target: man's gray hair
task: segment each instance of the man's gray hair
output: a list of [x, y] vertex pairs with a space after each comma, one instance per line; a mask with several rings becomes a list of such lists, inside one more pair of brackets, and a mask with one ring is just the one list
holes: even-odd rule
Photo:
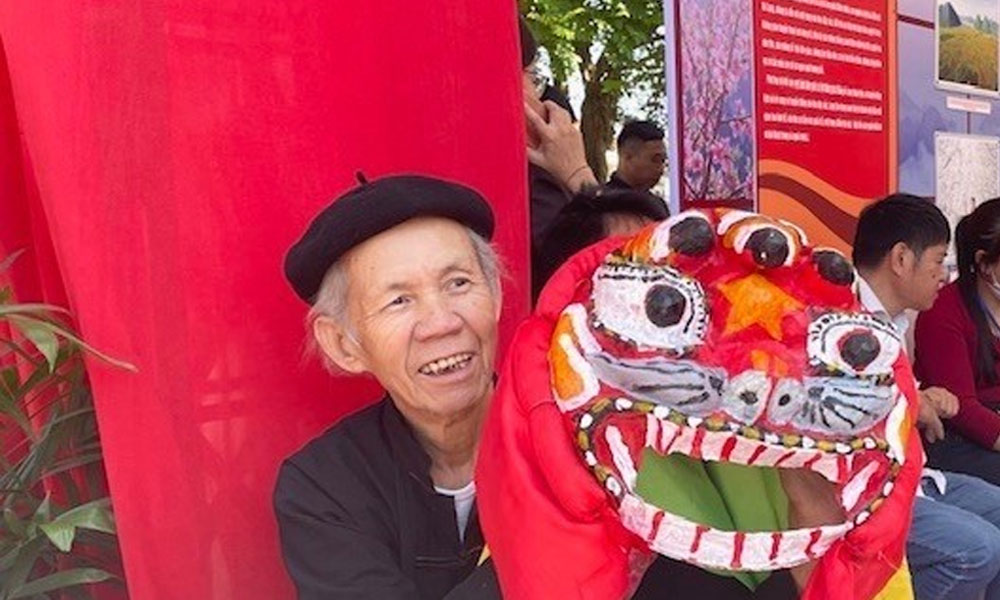
[[[323, 279], [314, 304], [310, 308], [305, 320], [307, 335], [307, 355], [318, 354], [328, 369], [334, 372], [340, 372], [337, 367], [322, 350], [315, 339], [313, 329], [315, 321], [320, 317], [329, 317], [344, 328], [350, 336], [356, 339], [353, 326], [348, 319], [347, 310], [347, 295], [349, 283], [343, 257], [329, 268]], [[478, 262], [493, 298], [498, 302], [502, 301], [500, 280], [502, 272], [502, 267], [498, 254], [491, 244], [472, 229], [465, 227], [466, 232], [472, 244]]]

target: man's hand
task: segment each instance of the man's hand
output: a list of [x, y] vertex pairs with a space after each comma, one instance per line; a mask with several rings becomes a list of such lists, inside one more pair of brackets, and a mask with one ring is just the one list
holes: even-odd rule
[[[780, 480], [789, 502], [789, 527], [794, 529], [844, 523], [846, 516], [837, 498], [835, 486], [817, 473], [806, 469], [779, 469]], [[817, 561], [812, 561], [789, 570], [800, 592], [804, 588]]]
[[959, 409], [959, 402], [956, 396], [945, 388], [937, 387], [932, 387], [919, 391], [921, 404], [930, 404], [940, 418], [945, 419], [951, 418], [955, 416]]
[[571, 193], [578, 193], [585, 185], [597, 185], [597, 181], [586, 160], [582, 134], [574, 124], [568, 112], [551, 101], [545, 101], [542, 105], [545, 114], [539, 113], [530, 102], [525, 102], [525, 115], [527, 124], [529, 144], [527, 151], [529, 161], [549, 172]]
[[929, 443], [933, 443], [938, 440], [944, 439], [944, 427], [933, 405], [928, 402], [921, 401], [919, 409], [918, 420], [918, 427], [923, 430], [925, 440]]
[[923, 430], [925, 440], [929, 443], [944, 439], [945, 434], [942, 419], [952, 418], [958, 412], [959, 404], [957, 397], [946, 389], [938, 387], [933, 387], [919, 391], [920, 405], [918, 416], [918, 427]]

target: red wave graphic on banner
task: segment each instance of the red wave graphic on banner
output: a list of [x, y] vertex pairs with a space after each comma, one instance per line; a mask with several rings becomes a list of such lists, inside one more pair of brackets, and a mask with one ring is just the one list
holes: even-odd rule
[[794, 164], [776, 160], [765, 160], [760, 162], [758, 175], [759, 205], [760, 212], [789, 220], [803, 227], [813, 242], [833, 247], [848, 252], [854, 236], [858, 216], [863, 208], [874, 199], [855, 196], [843, 191], [807, 170]]

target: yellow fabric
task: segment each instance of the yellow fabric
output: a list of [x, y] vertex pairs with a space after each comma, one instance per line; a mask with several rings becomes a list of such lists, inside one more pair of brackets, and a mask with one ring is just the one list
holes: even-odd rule
[[873, 600], [913, 600], [914, 596], [908, 566], [905, 559], [903, 563]]
[[488, 546], [484, 545], [484, 546], [477, 564], [477, 567], [485, 563], [490, 557], [490, 551]]

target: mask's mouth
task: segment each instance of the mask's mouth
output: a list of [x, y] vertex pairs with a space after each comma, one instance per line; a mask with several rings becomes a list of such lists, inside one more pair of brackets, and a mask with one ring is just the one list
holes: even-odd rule
[[[672, 558], [722, 570], [763, 571], [792, 567], [819, 558], [852, 528], [867, 521], [891, 492], [904, 457], [897, 445], [871, 433], [845, 441], [815, 440], [803, 435], [773, 433], [718, 416], [694, 417], [655, 402], [625, 397], [601, 397], [575, 416], [577, 446], [596, 478], [618, 502], [623, 524], [645, 540], [651, 549]], [[696, 460], [771, 469], [806, 469], [817, 473], [833, 484], [845, 518], [842, 523], [781, 531], [729, 531], [713, 528], [670, 512], [647, 501], [637, 490], [637, 479], [649, 450], [661, 456], [680, 454]], [[905, 412], [905, 398], [895, 398]], [[761, 498], [746, 498], [751, 503]]]

